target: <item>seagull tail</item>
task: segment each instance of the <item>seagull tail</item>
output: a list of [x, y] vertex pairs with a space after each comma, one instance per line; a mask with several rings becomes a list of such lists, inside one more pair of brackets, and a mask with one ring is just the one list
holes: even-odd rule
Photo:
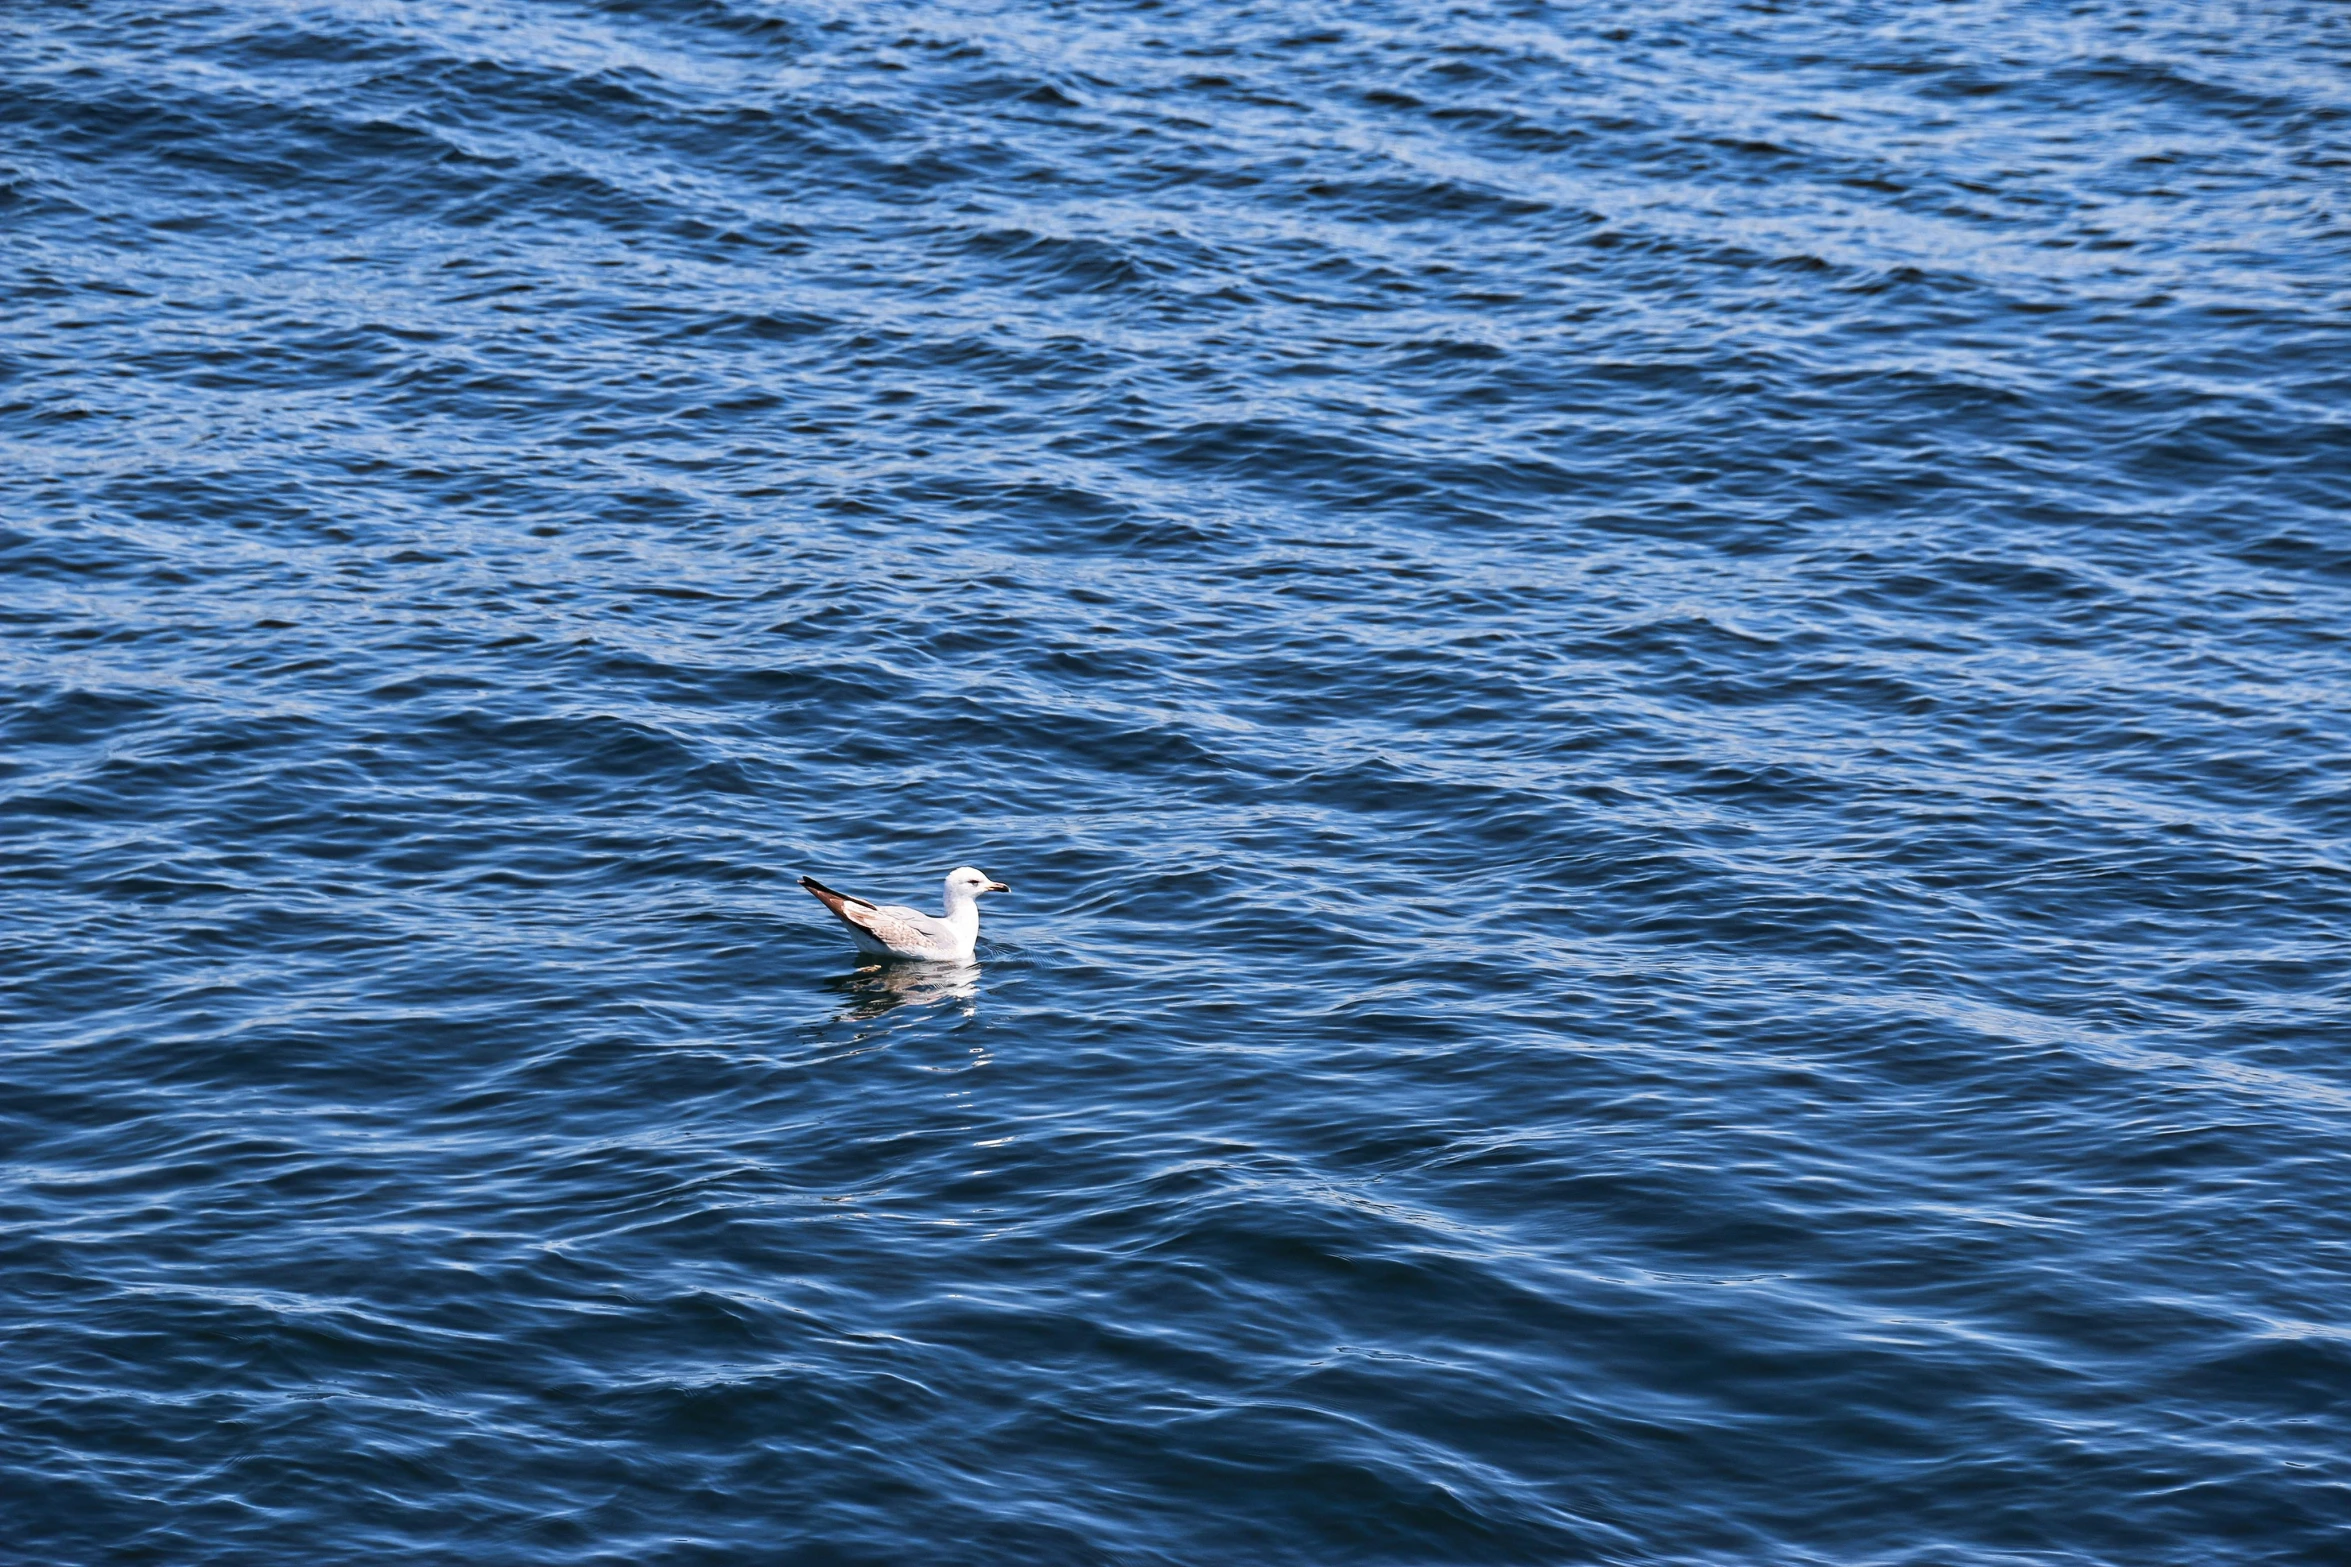
[[845, 904], [868, 908], [875, 907], [867, 900], [839, 893], [810, 877], [804, 875], [799, 878], [799, 885], [836, 914], [840, 914]]

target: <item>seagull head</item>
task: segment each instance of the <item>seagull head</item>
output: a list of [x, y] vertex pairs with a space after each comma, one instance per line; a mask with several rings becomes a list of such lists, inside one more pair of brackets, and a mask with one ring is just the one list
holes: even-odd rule
[[993, 880], [976, 868], [965, 866], [952, 871], [946, 879], [950, 897], [958, 893], [968, 897], [976, 897], [984, 892], [1009, 890], [1005, 884]]

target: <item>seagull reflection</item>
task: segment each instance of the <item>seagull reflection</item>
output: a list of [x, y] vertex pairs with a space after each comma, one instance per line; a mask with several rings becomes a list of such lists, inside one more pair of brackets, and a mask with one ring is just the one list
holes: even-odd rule
[[867, 965], [827, 981], [828, 986], [848, 997], [840, 1017], [845, 1021], [870, 1021], [906, 1004], [961, 1003], [964, 1016], [972, 1016], [981, 968], [976, 964], [893, 960]]

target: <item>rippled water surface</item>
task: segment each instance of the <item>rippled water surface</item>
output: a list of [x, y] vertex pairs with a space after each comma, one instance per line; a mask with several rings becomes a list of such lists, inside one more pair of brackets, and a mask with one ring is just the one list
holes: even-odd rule
[[[2351, 1539], [2351, 12], [2336, 4], [1540, 4], [118, 3], [0, 10], [0, 1554], [21, 1562], [2163, 1564], [2342, 1562]], [[865, 967], [796, 876], [928, 907], [960, 862], [1001, 878], [973, 970]]]

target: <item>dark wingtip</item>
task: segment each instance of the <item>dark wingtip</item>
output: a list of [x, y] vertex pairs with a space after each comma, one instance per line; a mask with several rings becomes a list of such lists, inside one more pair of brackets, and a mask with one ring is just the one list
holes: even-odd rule
[[837, 902], [868, 908], [875, 906], [868, 900], [851, 895], [842, 894], [803, 874], [799, 879], [799, 885], [814, 896], [830, 904]]

